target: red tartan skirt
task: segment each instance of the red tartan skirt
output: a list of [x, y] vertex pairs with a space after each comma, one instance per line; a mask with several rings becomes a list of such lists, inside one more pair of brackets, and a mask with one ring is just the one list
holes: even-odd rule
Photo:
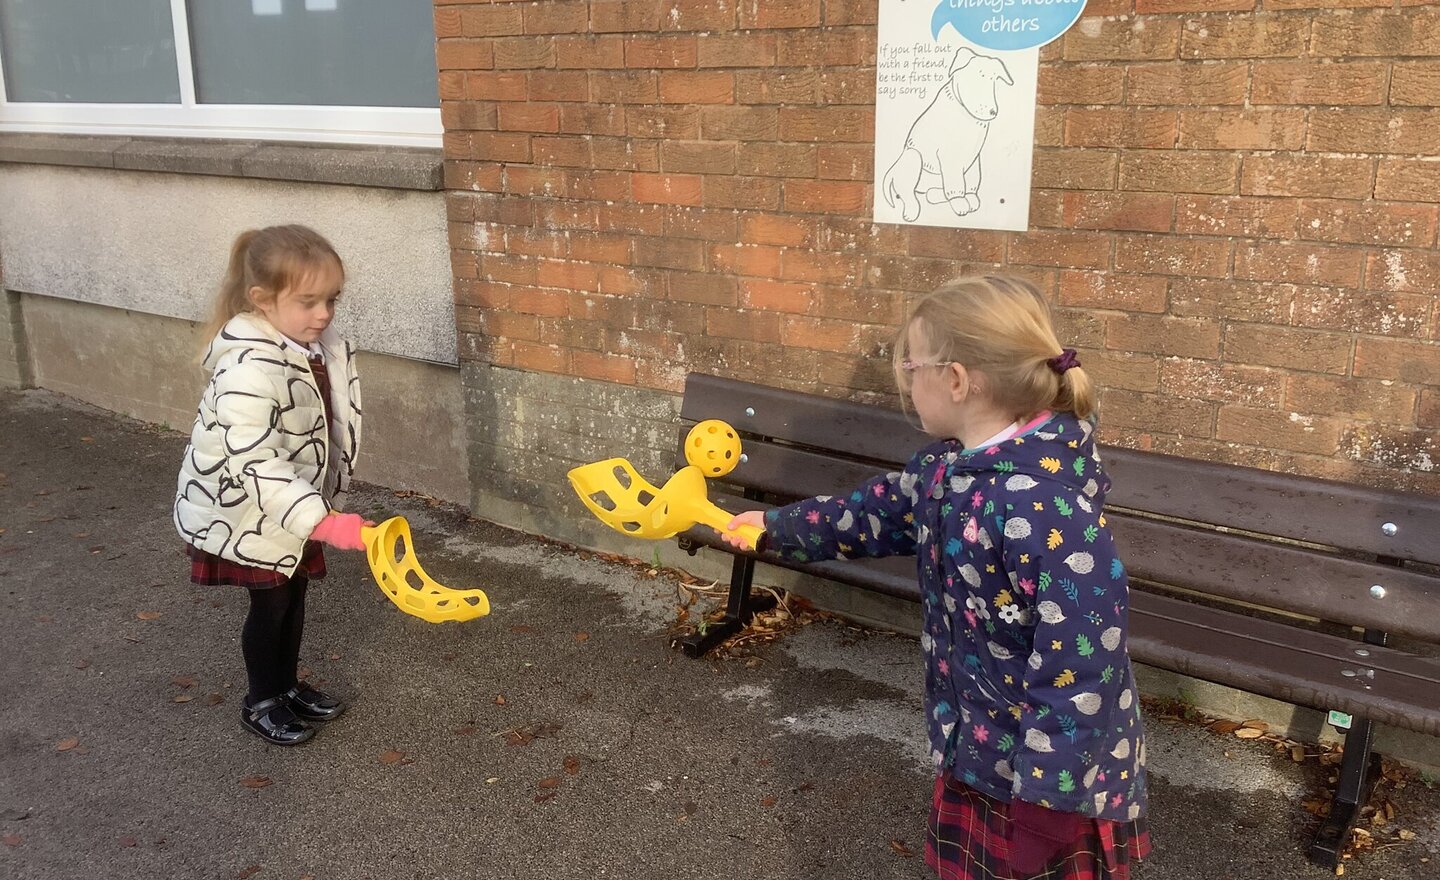
[[936, 780], [925, 849], [925, 860], [943, 880], [1129, 880], [1131, 862], [1144, 858], [1152, 849], [1144, 818], [1129, 822], [1090, 820], [1090, 831], [1060, 851], [1042, 873], [1030, 875], [1018, 875], [1010, 865], [1009, 804], [990, 797], [954, 779], [947, 773]]
[[[187, 544], [184, 550], [191, 560], [191, 582], [200, 585], [220, 585], [245, 587], [249, 589], [268, 589], [285, 584], [290, 578], [277, 571], [249, 566], [228, 560]], [[324, 578], [327, 572], [322, 546], [319, 542], [307, 541], [298, 567], [294, 576], [317, 580]]]

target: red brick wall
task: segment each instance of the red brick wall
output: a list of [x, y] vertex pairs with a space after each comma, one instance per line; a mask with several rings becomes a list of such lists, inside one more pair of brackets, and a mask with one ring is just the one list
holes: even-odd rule
[[1042, 54], [1030, 232], [1013, 234], [870, 224], [874, 104], [875, 0], [617, 0], [469, 3], [435, 0], [457, 312], [464, 359], [675, 391], [692, 368], [832, 394], [881, 400], [892, 394], [884, 350], [905, 295], [971, 269], [1007, 266], [1036, 280], [1055, 300], [1067, 336], [1105, 387], [1103, 425], [1110, 441], [1330, 476], [1440, 489], [1430, 470], [1440, 412], [1437, 216], [1440, 130], [1440, 10], [1360, 0], [1200, 0], [1091, 0], [1085, 20]]

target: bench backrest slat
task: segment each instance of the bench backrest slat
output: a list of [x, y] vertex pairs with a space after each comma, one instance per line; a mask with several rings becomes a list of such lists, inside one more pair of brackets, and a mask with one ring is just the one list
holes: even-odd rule
[[[1361, 553], [1440, 565], [1440, 498], [1109, 446], [1100, 453], [1115, 485], [1108, 499], [1109, 506]], [[823, 451], [813, 462], [797, 454], [796, 462], [807, 465], [799, 474], [785, 474], [790, 465], [757, 454], [756, 479], [799, 488], [794, 497], [846, 489], [822, 479], [815, 486], [806, 481], [812, 476], [826, 476], [818, 459], [835, 457], [874, 464], [874, 473], [896, 469], [930, 439], [901, 412], [701, 374], [689, 375], [681, 416], [689, 421], [722, 417], [745, 435], [756, 435]], [[1396, 526], [1393, 537], [1381, 530], [1387, 522]], [[743, 466], [734, 475], [742, 485], [747, 473]], [[757, 442], [747, 437], [747, 453]]]
[[[1424, 573], [1241, 536], [1190, 528], [1172, 523], [1114, 514], [1108, 520], [1131, 577], [1350, 625], [1362, 626], [1433, 641], [1440, 640], [1440, 620], [1432, 614], [1440, 595], [1440, 580]], [[1385, 587], [1383, 598], [1372, 598], [1369, 588], [1377, 584]]]
[[789, 391], [746, 382], [693, 373], [688, 377], [680, 416], [692, 422], [710, 418], [723, 419], [744, 434], [759, 435], [801, 445], [843, 452], [850, 458], [902, 463], [930, 439], [898, 411]]
[[[766, 441], [744, 438], [743, 443], [744, 460], [722, 482], [771, 493], [787, 501], [818, 495], [833, 495], [853, 489], [875, 476], [897, 470], [904, 465], [898, 463], [891, 466], [869, 462], [846, 461], [796, 447], [785, 447]], [[683, 440], [687, 428], [681, 427], [681, 449], [677, 453], [677, 465], [684, 465]]]
[[[1440, 542], [1433, 537], [1440, 533], [1440, 498], [1230, 465], [1105, 446], [1100, 454], [1115, 486], [1107, 501], [1110, 505], [1224, 527], [1376, 555], [1440, 564]], [[1386, 536], [1381, 527], [1392, 522], [1397, 528], [1395, 536]]]

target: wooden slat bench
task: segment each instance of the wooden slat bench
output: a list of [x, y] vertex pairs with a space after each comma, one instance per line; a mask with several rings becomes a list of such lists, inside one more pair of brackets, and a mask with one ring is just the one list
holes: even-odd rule
[[[1440, 660], [1432, 655], [1440, 634], [1440, 499], [1393, 491], [1106, 446], [1101, 453], [1113, 483], [1106, 511], [1132, 582], [1130, 654], [1138, 662], [1300, 705], [1352, 715], [1333, 807], [1309, 852], [1313, 861], [1332, 866], [1377, 773], [1371, 738], [1375, 722], [1440, 735]], [[723, 419], [740, 431], [744, 446], [741, 464], [711, 495], [721, 507], [738, 511], [846, 490], [881, 472], [898, 470], [928, 439], [898, 411], [699, 374], [689, 375], [682, 405], [683, 420]], [[750, 586], [756, 559], [893, 597], [919, 602], [913, 557], [797, 564], [772, 553], [736, 555], [725, 619], [679, 641], [686, 652], [697, 656], [743, 627], [750, 618]], [[696, 528], [680, 537], [691, 553], [703, 545], [735, 553], [708, 529]], [[1392, 636], [1414, 643], [1409, 649], [1391, 645]]]

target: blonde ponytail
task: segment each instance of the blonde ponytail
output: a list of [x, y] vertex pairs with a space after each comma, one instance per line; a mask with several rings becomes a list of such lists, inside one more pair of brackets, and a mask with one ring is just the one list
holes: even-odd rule
[[203, 343], [207, 346], [225, 324], [234, 316], [250, 309], [251, 305], [248, 294], [246, 263], [250, 245], [258, 233], [258, 230], [246, 230], [238, 235], [232, 245], [225, 275], [215, 299], [211, 318], [204, 328]]

